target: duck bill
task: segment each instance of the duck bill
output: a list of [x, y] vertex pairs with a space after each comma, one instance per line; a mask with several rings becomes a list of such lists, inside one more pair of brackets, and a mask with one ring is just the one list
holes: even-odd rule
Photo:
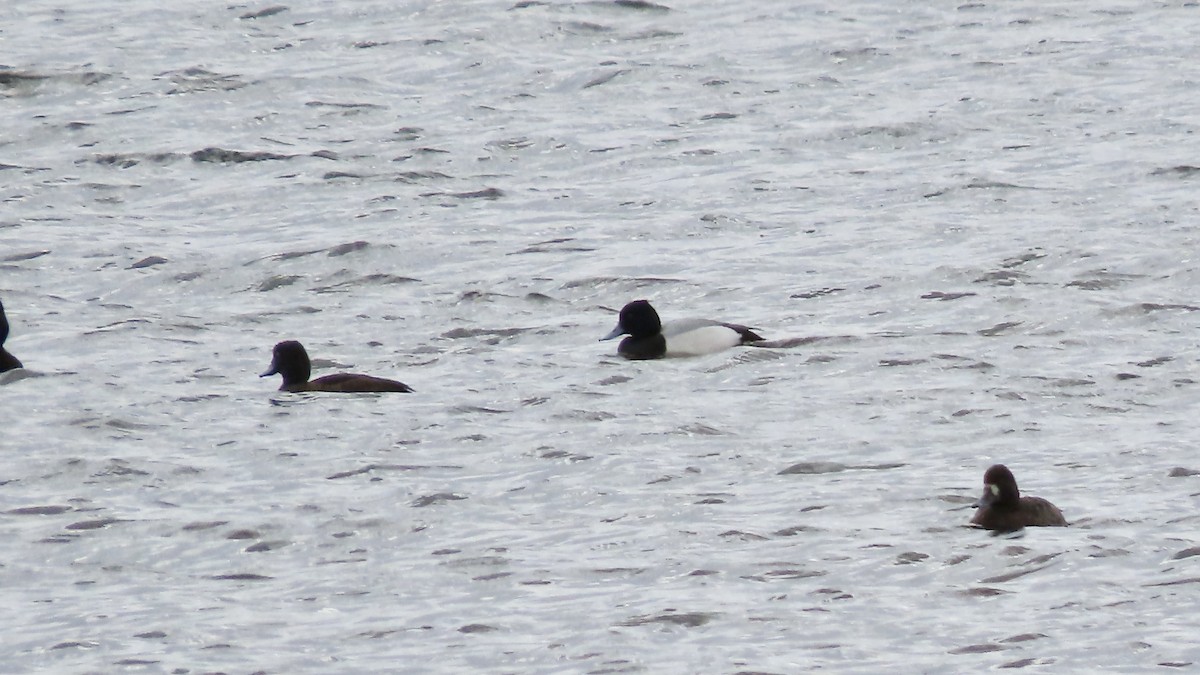
[[276, 364], [273, 360], [268, 370], [260, 374], [259, 377], [265, 377], [274, 375], [278, 373], [278, 369]]
[[613, 328], [610, 332], [600, 339], [599, 341], [604, 341], [614, 339], [626, 333], [620, 324]]
[[987, 506], [994, 502], [997, 496], [994, 486], [989, 485], [985, 485], [983, 493], [977, 501], [971, 505], [975, 508], [979, 508]]

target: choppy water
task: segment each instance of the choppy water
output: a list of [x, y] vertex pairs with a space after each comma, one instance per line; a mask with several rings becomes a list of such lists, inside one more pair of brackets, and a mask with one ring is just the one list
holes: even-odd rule
[[[1005, 666], [1057, 671], [1138, 671], [1199, 663], [1196, 404], [1199, 9], [1193, 3], [1069, 2], [906, 3], [314, 2], [273, 5], [13, 2], [1, 9], [0, 292], [13, 327], [8, 346], [29, 368], [1, 375], [0, 622], [4, 672], [883, 672], [968, 672]], [[615, 307], [648, 296], [668, 318], [699, 315], [747, 323], [795, 346], [672, 361], [626, 363], [596, 339], [612, 327]], [[1051, 497], [1076, 525], [1007, 539], [964, 528], [985, 467], [1005, 461], [1028, 493]], [[403, 379], [418, 395], [285, 395], [257, 376], [283, 338], [301, 339], [320, 364]]]

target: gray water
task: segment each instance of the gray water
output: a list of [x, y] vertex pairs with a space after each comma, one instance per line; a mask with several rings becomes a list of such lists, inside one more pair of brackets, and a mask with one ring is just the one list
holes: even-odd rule
[[[300, 2], [281, 4], [29, 1], [0, 8], [0, 293], [13, 328], [8, 347], [28, 368], [0, 375], [0, 639], [2, 672], [326, 673], [331, 672], [972, 672], [1004, 666], [1051, 672], [1140, 672], [1200, 663], [1196, 454], [1200, 7], [1184, 2], [671, 2]], [[645, 296], [669, 319], [700, 315], [753, 325], [777, 346], [688, 359], [628, 363], [602, 342], [621, 304]], [[1008, 463], [1026, 493], [1052, 498], [1074, 525], [997, 538], [966, 527], [987, 465]], [[417, 395], [293, 395], [258, 377], [280, 339], [304, 341], [322, 374], [342, 369], [402, 379]]]

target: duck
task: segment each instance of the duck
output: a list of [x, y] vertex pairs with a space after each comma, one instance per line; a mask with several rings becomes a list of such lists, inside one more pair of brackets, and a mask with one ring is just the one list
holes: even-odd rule
[[978, 509], [970, 522], [972, 526], [999, 532], [1014, 532], [1027, 527], [1039, 526], [1048, 527], [1069, 526], [1061, 511], [1052, 503], [1040, 497], [1020, 496], [1016, 480], [1011, 471], [1004, 464], [996, 464], [987, 469], [984, 476], [984, 489], [982, 497], [975, 505]]
[[283, 381], [279, 390], [289, 392], [397, 392], [410, 393], [414, 391], [410, 386], [398, 381], [362, 374], [340, 373], [323, 376], [310, 381], [311, 363], [308, 354], [300, 342], [293, 340], [278, 342], [273, 349], [273, 356], [269, 369], [259, 377], [265, 377], [277, 374], [282, 375]]
[[23, 366], [20, 360], [10, 353], [3, 347], [9, 333], [9, 324], [5, 314], [2, 302], [0, 302], [0, 372], [4, 372], [15, 369], [22, 368]]
[[712, 354], [735, 346], [751, 344], [764, 340], [753, 329], [743, 325], [704, 319], [689, 319], [663, 324], [656, 310], [646, 299], [631, 301], [621, 309], [616, 327], [599, 341], [611, 340], [622, 335], [628, 335], [618, 346], [618, 354], [630, 360], [642, 360]]

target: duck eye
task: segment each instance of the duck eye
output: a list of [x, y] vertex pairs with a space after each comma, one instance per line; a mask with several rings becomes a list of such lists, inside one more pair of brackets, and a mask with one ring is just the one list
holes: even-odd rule
[[1000, 490], [998, 486], [994, 484], [989, 484], [987, 487], [994, 496], [999, 496]]

